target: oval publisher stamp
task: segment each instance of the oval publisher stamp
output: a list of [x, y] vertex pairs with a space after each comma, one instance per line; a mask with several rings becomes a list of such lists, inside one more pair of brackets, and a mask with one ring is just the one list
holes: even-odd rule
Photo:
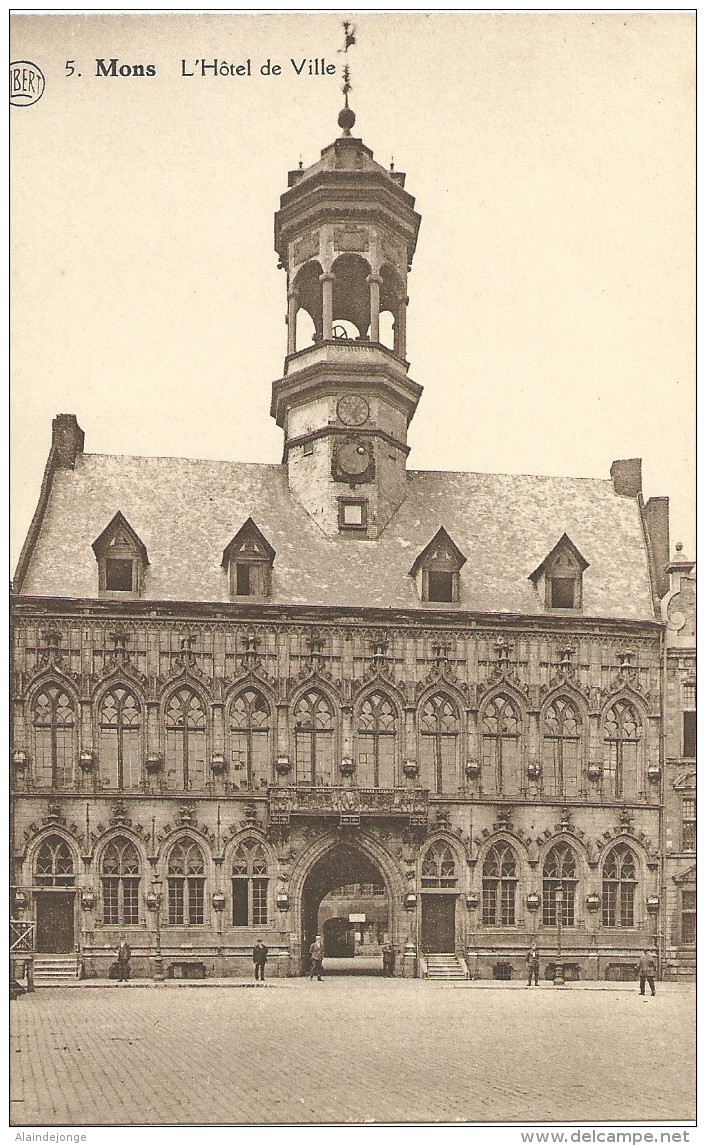
[[21, 60], [10, 63], [10, 102], [12, 106], [25, 107], [30, 106], [38, 101], [42, 97], [45, 87], [45, 78], [40, 68], [34, 62]]

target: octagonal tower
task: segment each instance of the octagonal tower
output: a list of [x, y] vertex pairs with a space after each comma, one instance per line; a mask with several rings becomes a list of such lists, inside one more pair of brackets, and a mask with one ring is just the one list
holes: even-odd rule
[[283, 376], [273, 383], [271, 413], [285, 434], [284, 455], [291, 491], [328, 536], [378, 537], [405, 496], [408, 427], [423, 389], [409, 378], [406, 357], [407, 280], [421, 219], [414, 209], [414, 199], [404, 188], [405, 174], [381, 167], [360, 138], [351, 137], [355, 114], [346, 107], [338, 118], [344, 133], [321, 152], [321, 159], [309, 167], [292, 171], [275, 217], [275, 247], [288, 278], [288, 341]]

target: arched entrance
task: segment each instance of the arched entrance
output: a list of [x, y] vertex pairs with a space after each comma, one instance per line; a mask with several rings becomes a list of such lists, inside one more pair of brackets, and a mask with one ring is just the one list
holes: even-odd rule
[[301, 946], [303, 971], [309, 967], [308, 951], [318, 933], [324, 942], [324, 956], [329, 973], [382, 973], [382, 946], [390, 937], [392, 929], [390, 888], [380, 867], [361, 848], [346, 842], [337, 842], [315, 861], [303, 883], [301, 901]]

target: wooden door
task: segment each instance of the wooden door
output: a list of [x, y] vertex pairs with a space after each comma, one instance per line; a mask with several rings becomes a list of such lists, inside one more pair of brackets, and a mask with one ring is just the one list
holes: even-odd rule
[[455, 949], [455, 922], [456, 896], [452, 895], [436, 895], [428, 894], [422, 896], [422, 952], [427, 953], [453, 953]]
[[75, 948], [74, 931], [74, 894], [61, 892], [44, 892], [36, 894], [37, 925], [36, 948], [38, 952], [57, 954], [73, 952]]

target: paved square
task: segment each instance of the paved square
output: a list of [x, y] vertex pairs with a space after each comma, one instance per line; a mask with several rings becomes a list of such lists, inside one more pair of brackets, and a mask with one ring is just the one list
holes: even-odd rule
[[17, 1126], [259, 1122], [638, 1120], [692, 1119], [694, 1115], [694, 987], [663, 985], [655, 999], [640, 997], [636, 988], [572, 989], [498, 987], [369, 978], [337, 978], [318, 983], [307, 980], [279, 980], [259, 986], [106, 987], [40, 990], [11, 1004], [12, 1123]]

